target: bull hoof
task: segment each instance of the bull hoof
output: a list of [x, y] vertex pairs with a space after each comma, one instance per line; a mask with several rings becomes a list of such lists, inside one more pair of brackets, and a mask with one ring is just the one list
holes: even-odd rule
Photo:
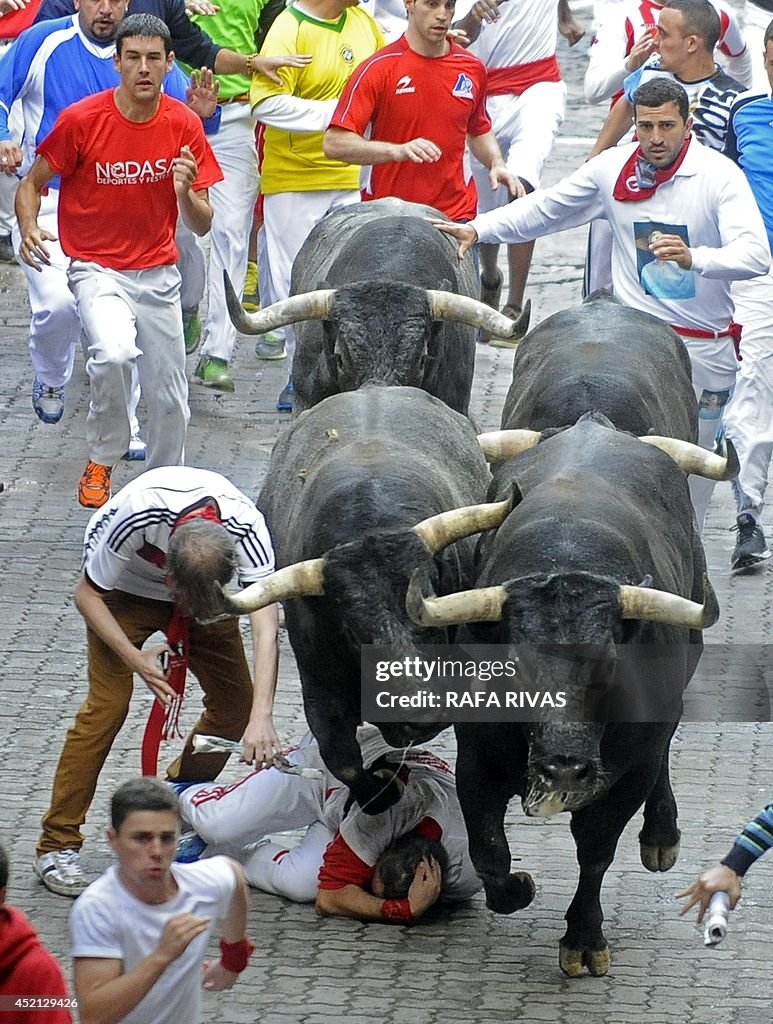
[[608, 945], [599, 950], [579, 949], [570, 948], [561, 941], [559, 948], [559, 964], [562, 971], [569, 977], [578, 977], [582, 976], [586, 967], [590, 975], [597, 977], [604, 976], [608, 972], [611, 960]]
[[532, 902], [536, 893], [536, 888], [530, 875], [524, 871], [510, 874], [504, 881], [485, 882], [486, 904], [489, 909], [499, 914], [509, 914], [526, 907]]
[[361, 810], [369, 815], [375, 815], [385, 811], [394, 804], [398, 802], [404, 790], [404, 784], [394, 774], [390, 769], [380, 769], [373, 773], [371, 777], [378, 786], [374, 786], [373, 793], [369, 798], [360, 804]]
[[681, 844], [677, 841], [673, 846], [653, 846], [640, 843], [640, 855], [643, 866], [651, 872], [664, 872], [670, 870], [678, 859]]

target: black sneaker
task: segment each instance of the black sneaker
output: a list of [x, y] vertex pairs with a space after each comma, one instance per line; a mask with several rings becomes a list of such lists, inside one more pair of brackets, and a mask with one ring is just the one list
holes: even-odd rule
[[731, 557], [731, 571], [746, 568], [769, 558], [770, 554], [762, 528], [750, 513], [742, 513], [737, 518], [736, 526], [732, 528], [738, 532], [738, 539]]
[[0, 262], [13, 264], [17, 262], [16, 259], [12, 243], [12, 238], [10, 234], [6, 235], [0, 235]]

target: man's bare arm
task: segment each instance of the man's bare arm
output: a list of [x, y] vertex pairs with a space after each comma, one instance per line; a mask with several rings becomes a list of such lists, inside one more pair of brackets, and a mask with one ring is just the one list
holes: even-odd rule
[[622, 96], [610, 111], [600, 131], [595, 144], [589, 155], [589, 159], [612, 147], [616, 146], [630, 129], [633, 123], [633, 106]]
[[181, 914], [169, 919], [157, 947], [130, 972], [124, 974], [122, 961], [117, 959], [75, 957], [74, 962], [74, 986], [82, 1024], [119, 1024], [137, 1006], [167, 969], [185, 951], [192, 940], [206, 929], [210, 919], [190, 914]]
[[441, 155], [441, 151], [435, 143], [429, 140], [418, 138], [402, 144], [365, 139], [357, 133], [333, 126], [327, 129], [323, 141], [323, 150], [327, 158], [352, 164], [373, 165], [397, 162], [431, 163], [437, 161]]

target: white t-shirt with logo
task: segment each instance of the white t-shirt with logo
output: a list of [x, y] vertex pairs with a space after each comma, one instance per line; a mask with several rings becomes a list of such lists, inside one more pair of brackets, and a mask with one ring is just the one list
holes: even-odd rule
[[86, 529], [82, 568], [90, 581], [105, 591], [118, 589], [137, 596], [158, 600], [171, 601], [169, 588], [165, 585], [167, 552], [172, 529], [180, 516], [212, 500], [216, 505], [222, 524], [234, 540], [236, 550], [238, 583], [243, 587], [273, 573], [275, 566], [273, 546], [264, 518], [252, 502], [222, 475], [206, 470], [177, 466], [159, 468], [143, 473], [120, 490], [92, 516]]

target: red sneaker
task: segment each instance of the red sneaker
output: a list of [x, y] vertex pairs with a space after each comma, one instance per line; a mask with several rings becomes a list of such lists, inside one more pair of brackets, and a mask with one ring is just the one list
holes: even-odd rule
[[87, 508], [99, 508], [107, 502], [111, 495], [110, 485], [111, 477], [111, 467], [89, 461], [79, 483], [78, 490], [78, 499], [81, 505]]

